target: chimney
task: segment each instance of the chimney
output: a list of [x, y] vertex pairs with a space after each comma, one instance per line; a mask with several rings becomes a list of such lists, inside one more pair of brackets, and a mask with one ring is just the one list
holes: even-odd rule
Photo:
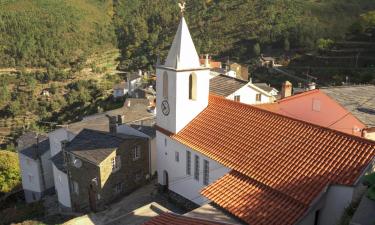
[[309, 88], [309, 90], [315, 90], [316, 88], [316, 83], [314, 82], [312, 82], [308, 84]]
[[113, 134], [115, 134], [117, 131], [117, 118], [116, 116], [112, 116], [106, 115], [106, 116], [109, 120], [109, 132]]
[[209, 54], [206, 54], [205, 57], [205, 67], [207, 68], [211, 67], [210, 66]]
[[285, 98], [292, 96], [292, 83], [291, 83], [288, 81], [287, 81], [282, 84], [281, 97], [282, 99]]
[[117, 124], [120, 125], [124, 124], [125, 122], [125, 115], [118, 115], [117, 118]]

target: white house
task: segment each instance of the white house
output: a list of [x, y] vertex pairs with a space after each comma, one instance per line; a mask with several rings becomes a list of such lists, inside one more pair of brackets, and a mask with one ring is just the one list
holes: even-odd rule
[[122, 82], [118, 84], [116, 84], [113, 88], [113, 94], [114, 98], [119, 98], [125, 96], [128, 92], [129, 88], [128, 90], [128, 83], [126, 82]]
[[26, 202], [31, 202], [38, 201], [43, 198], [44, 195], [54, 193], [53, 182], [53, 177], [51, 164], [49, 160], [50, 158], [50, 148], [49, 144], [48, 137], [38, 134], [34, 132], [28, 132], [23, 135], [17, 140], [17, 144], [22, 181], [23, 188]]
[[245, 104], [241, 104], [216, 95], [210, 95], [209, 68], [202, 67], [184, 18], [182, 18], [165, 64], [156, 66], [157, 84], [157, 115], [156, 136], [158, 183], [168, 192], [199, 205], [203, 205], [211, 201], [243, 222], [250, 224], [282, 224], [325, 225], [336, 224], [344, 210], [352, 200], [356, 199], [362, 175], [371, 168], [375, 155], [375, 143], [328, 129], [299, 121]]
[[222, 96], [228, 99], [244, 103], [253, 105], [258, 104], [271, 103], [275, 101], [277, 94], [277, 90], [263, 83], [252, 83], [252, 81], [246, 81], [232, 77], [224, 75], [218, 75], [210, 80], [210, 93], [216, 95]]

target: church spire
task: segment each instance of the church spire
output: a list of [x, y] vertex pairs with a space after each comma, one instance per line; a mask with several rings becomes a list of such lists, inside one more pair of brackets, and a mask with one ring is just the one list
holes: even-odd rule
[[[182, 16], [177, 32], [175, 36], [170, 50], [169, 51], [167, 58], [165, 62], [165, 67], [173, 68], [178, 70], [189, 69], [195, 69], [200, 68], [199, 56], [198, 55], [187, 25], [185, 20], [183, 16]], [[183, 13], [184, 8], [180, 9]]]

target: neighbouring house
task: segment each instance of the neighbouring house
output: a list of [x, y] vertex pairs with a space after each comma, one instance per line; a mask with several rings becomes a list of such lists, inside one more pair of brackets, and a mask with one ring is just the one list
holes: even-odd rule
[[121, 83], [114, 85], [113, 90], [113, 94], [114, 98], [120, 98], [124, 96], [128, 93], [128, 87], [129, 87], [127, 82], [121, 82]]
[[[84, 129], [88, 129], [107, 132], [111, 131], [109, 121], [106, 115], [111, 117], [116, 116], [118, 124], [128, 124], [139, 123], [144, 120], [149, 120], [155, 117], [154, 113], [148, 112], [149, 103], [149, 99], [136, 99], [128, 98], [122, 108], [91, 116], [84, 118], [82, 121], [70, 124], [53, 131], [48, 134], [51, 148], [52, 163], [54, 182], [61, 211], [72, 211], [73, 208], [70, 196], [70, 189], [68, 175], [66, 168], [64, 166], [64, 158], [62, 152], [62, 148], [66, 142], [70, 142]], [[157, 164], [154, 160], [151, 164]], [[117, 128], [122, 126], [118, 125]]]
[[38, 134], [34, 132], [27, 132], [17, 139], [17, 147], [19, 158], [22, 182], [22, 186], [25, 194], [25, 199], [28, 203], [41, 200], [46, 194], [52, 194], [54, 190], [52, 167], [50, 161], [50, 147], [48, 138], [46, 135]]
[[247, 104], [261, 104], [275, 102], [277, 94], [277, 90], [263, 83], [259, 83], [257, 84], [250, 81], [246, 81], [228, 76], [224, 75], [219, 75], [209, 80], [210, 86], [210, 93], [216, 95], [225, 97], [225, 98], [240, 102]]
[[73, 211], [78, 212], [83, 212], [103, 210], [106, 206], [114, 200], [134, 190], [144, 184], [150, 175], [149, 158], [149, 144], [147, 138], [119, 133], [115, 130], [108, 132], [94, 130], [84, 129], [70, 142], [66, 143], [65, 148], [63, 148], [64, 163], [68, 174], [68, 181], [70, 188], [70, 197]]
[[262, 55], [261, 55], [260, 59], [260, 63], [262, 67], [271, 68], [272, 68], [276, 65], [275, 64], [276, 59], [272, 57], [266, 57]]
[[[295, 95], [283, 98], [274, 103], [261, 105], [258, 107], [284, 115], [305, 121], [353, 135], [375, 140], [375, 110], [375, 86], [371, 85], [365, 86], [332, 87], [312, 90], [303, 92]], [[282, 90], [288, 90], [286, 87]]]
[[230, 63], [229, 65], [230, 71], [234, 71], [235, 73], [235, 77], [239, 79], [246, 80], [244, 81], [249, 81], [249, 74], [248, 65], [245, 65], [237, 63]]
[[346, 208], [352, 202], [357, 200], [362, 189], [361, 178], [368, 171], [374, 170], [375, 142], [319, 126], [252, 106], [229, 100], [223, 97], [210, 94], [209, 69], [200, 66], [198, 55], [185, 20], [182, 18], [165, 64], [156, 66], [157, 82], [157, 118], [156, 133], [158, 180], [160, 187], [172, 197], [203, 206], [210, 202], [219, 206], [221, 210], [248, 224], [270, 224], [329, 225], [336, 224]]
[[142, 84], [142, 76], [141, 72], [139, 73], [128, 73], [126, 77], [126, 81], [128, 85], [128, 93], [131, 97], [135, 97], [133, 95], [134, 90], [138, 89]]
[[222, 68], [222, 63], [220, 61], [216, 61], [212, 60], [210, 56], [208, 55], [210, 54], [206, 54], [203, 58], [203, 55], [201, 56], [200, 61], [201, 66], [204, 66], [209, 68], [212, 69]]

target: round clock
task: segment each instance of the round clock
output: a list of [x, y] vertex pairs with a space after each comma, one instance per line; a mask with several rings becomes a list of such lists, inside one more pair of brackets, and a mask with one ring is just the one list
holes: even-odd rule
[[170, 109], [169, 104], [167, 100], [163, 100], [165, 101], [162, 101], [161, 105], [162, 113], [166, 116], [168, 116], [170, 112]]

